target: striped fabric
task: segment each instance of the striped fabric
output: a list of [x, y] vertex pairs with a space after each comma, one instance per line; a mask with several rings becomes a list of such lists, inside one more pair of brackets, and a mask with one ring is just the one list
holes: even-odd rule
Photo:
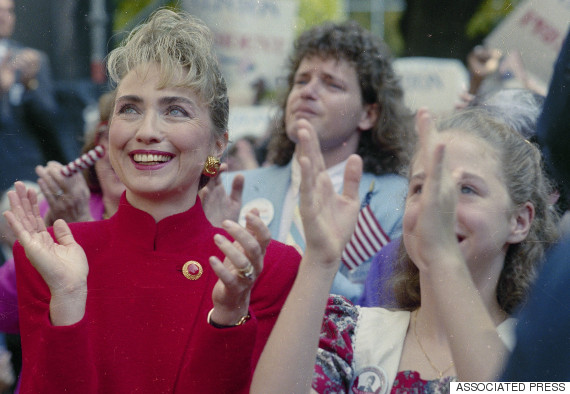
[[342, 255], [342, 262], [346, 265], [349, 270], [353, 270], [361, 264], [373, 256], [391, 240], [384, 231], [374, 215], [369, 205], [367, 205], [360, 210], [355, 230]]

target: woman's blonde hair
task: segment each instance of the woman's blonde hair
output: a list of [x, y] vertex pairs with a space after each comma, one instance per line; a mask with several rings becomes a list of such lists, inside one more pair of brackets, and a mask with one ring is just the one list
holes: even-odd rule
[[[497, 301], [504, 311], [511, 313], [523, 302], [536, 275], [537, 269], [543, 260], [545, 250], [556, 241], [558, 234], [556, 222], [556, 214], [549, 204], [549, 195], [552, 189], [544, 174], [540, 151], [535, 145], [527, 141], [517, 132], [511, 129], [499, 119], [490, 115], [486, 110], [478, 108], [471, 108], [456, 113], [441, 121], [437, 129], [441, 131], [452, 132], [456, 131], [470, 134], [483, 140], [496, 149], [501, 165], [506, 188], [513, 204], [517, 207], [529, 202], [533, 204], [535, 213], [528, 235], [522, 242], [509, 246], [496, 290]], [[395, 264], [392, 281], [397, 306], [409, 310], [415, 309], [421, 305], [419, 271], [407, 254], [402, 242], [400, 246], [399, 258]]]
[[[161, 75], [158, 88], [169, 86], [189, 88], [200, 96], [210, 109], [210, 115], [217, 135], [223, 135], [227, 130], [229, 106], [226, 83], [221, 73], [213, 47], [213, 39], [210, 29], [199, 19], [183, 11], [176, 12], [163, 8], [154, 12], [146, 22], [134, 28], [120, 46], [110, 52], [107, 58], [107, 68], [111, 80], [116, 84], [131, 70], [141, 65], [155, 63], [160, 65]], [[183, 78], [179, 77], [179, 71], [182, 67], [184, 71]]]
[[[146, 22], [134, 28], [122, 44], [108, 55], [107, 67], [110, 78], [116, 85], [131, 70], [141, 65], [159, 64], [160, 71], [159, 89], [167, 86], [188, 88], [197, 94], [208, 107], [215, 137], [222, 137], [228, 129], [229, 105], [226, 82], [221, 73], [214, 51], [211, 31], [201, 20], [183, 11], [176, 12], [163, 8], [154, 12]], [[199, 187], [206, 185], [209, 179], [205, 174], [201, 176]], [[179, 71], [183, 70], [181, 79]]]

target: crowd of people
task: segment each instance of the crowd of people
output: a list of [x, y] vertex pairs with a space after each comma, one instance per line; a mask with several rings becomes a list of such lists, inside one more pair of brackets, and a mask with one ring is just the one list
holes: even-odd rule
[[[233, 145], [243, 170], [227, 160], [229, 103], [226, 83], [216, 57], [212, 33], [202, 21], [186, 12], [162, 8], [139, 25], [107, 56], [107, 69], [113, 88], [99, 99], [99, 119], [87, 133], [82, 154], [100, 146], [104, 154], [92, 165], [67, 177], [62, 171], [66, 162], [46, 155], [33, 159], [33, 175], [14, 173], [3, 199], [8, 206], [0, 221], [5, 262], [0, 268], [0, 331], [20, 335], [22, 358], [17, 390], [21, 393], [56, 393], [67, 392], [326, 393], [449, 392], [452, 381], [534, 380], [570, 381], [568, 358], [567, 314], [564, 280], [568, 276], [561, 218], [568, 208], [568, 123], [570, 38], [563, 45], [547, 97], [526, 88], [476, 91], [484, 75], [480, 75], [457, 110], [437, 120], [427, 107], [412, 112], [404, 103], [404, 92], [385, 43], [355, 22], [327, 22], [308, 29], [296, 39], [285, 71], [287, 85], [262, 159], [256, 159], [252, 140]], [[0, 60], [2, 127], [19, 127], [4, 113], [15, 105], [8, 81], [21, 84], [21, 106], [39, 94], [42, 55], [32, 50], [20, 60]], [[11, 386], [16, 380], [8, 359], [0, 354], [0, 380]], [[0, 24], [13, 8], [13, 0], [0, 0]], [[28, 57], [30, 71], [13, 72]], [[12, 112], [25, 119], [28, 112]]]

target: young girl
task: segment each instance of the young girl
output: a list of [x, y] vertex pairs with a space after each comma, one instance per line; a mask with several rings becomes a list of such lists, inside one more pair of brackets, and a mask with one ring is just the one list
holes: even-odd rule
[[350, 158], [345, 175], [343, 195], [334, 195], [320, 159], [317, 140], [308, 123], [300, 135], [303, 145], [302, 165], [301, 210], [308, 242], [297, 278], [259, 363], [252, 383], [252, 392], [316, 392], [320, 393], [399, 392], [432, 392], [449, 391], [449, 381], [489, 381], [497, 378], [513, 343], [511, 314], [524, 298], [546, 247], [554, 241], [556, 232], [553, 215], [547, 205], [548, 187], [542, 172], [539, 151], [519, 135], [478, 109], [469, 109], [456, 114], [441, 123], [436, 132], [426, 111], [419, 111], [418, 118], [419, 147], [410, 168], [410, 183], [403, 223], [404, 256], [399, 263], [395, 289], [402, 309], [358, 308], [339, 297], [327, 297], [339, 254], [350, 233], [358, 207], [356, 193], [362, 162], [356, 155]]

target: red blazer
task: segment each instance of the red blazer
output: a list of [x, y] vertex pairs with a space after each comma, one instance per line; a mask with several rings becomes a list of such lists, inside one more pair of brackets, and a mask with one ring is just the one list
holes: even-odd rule
[[[213, 307], [211, 296], [217, 277], [207, 261], [212, 254], [224, 258], [213, 242], [213, 234], [225, 232], [211, 225], [206, 219], [199, 200], [189, 211], [166, 218], [157, 224], [150, 215], [131, 206], [123, 195], [118, 213], [106, 221], [71, 224], [71, 230], [76, 240], [85, 250], [89, 264], [87, 305], [84, 318], [73, 326], [53, 327], [49, 319], [50, 293], [42, 278], [28, 261], [20, 244], [15, 247], [23, 360], [21, 393], [229, 393], [246, 393], [257, 361], [295, 278], [300, 258], [295, 249], [272, 240], [268, 248], [263, 270], [252, 291], [250, 305], [251, 320], [240, 327], [217, 329], [206, 323], [207, 312]], [[191, 260], [198, 262], [204, 271], [197, 280], [189, 280], [182, 273], [183, 264]]]

